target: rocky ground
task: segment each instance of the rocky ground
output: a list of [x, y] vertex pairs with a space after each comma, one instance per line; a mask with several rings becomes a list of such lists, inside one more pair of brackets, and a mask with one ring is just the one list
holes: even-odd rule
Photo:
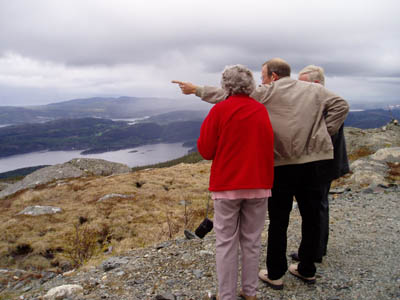
[[[317, 264], [317, 284], [308, 286], [289, 274], [285, 275], [285, 287], [283, 291], [274, 291], [260, 281], [258, 291], [258, 299], [327, 299], [331, 300], [356, 299], [400, 299], [400, 263], [398, 257], [400, 246], [397, 239], [400, 235], [400, 189], [397, 185], [385, 186], [376, 186], [372, 185], [367, 188], [351, 186], [334, 189], [330, 197], [330, 238], [327, 255], [321, 264]], [[69, 284], [79, 285], [78, 289], [65, 299], [173, 299], [177, 300], [190, 299], [204, 299], [208, 292], [215, 293], [217, 284], [215, 269], [215, 235], [211, 233], [203, 239], [188, 240], [183, 237], [145, 249], [135, 250], [118, 257], [111, 257], [97, 266], [85, 267], [77, 271], [60, 274], [45, 272], [36, 274], [18, 270], [0, 270], [0, 283], [1, 299], [53, 299], [43, 297], [52, 288]], [[296, 207], [292, 213], [288, 237], [288, 253], [296, 249], [300, 239], [300, 217]], [[265, 266], [266, 231], [264, 231], [262, 257], [260, 261], [260, 268]]]

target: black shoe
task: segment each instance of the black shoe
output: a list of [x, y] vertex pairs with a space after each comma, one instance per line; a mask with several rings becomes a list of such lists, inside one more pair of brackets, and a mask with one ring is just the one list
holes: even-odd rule
[[[291, 258], [295, 261], [300, 261], [299, 257], [297, 252], [292, 252], [290, 255]], [[322, 263], [322, 258], [318, 258], [313, 261], [316, 263]]]

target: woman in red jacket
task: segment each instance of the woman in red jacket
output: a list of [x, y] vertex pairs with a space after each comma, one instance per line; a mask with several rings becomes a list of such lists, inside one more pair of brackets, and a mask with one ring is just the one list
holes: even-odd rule
[[203, 123], [197, 145], [200, 153], [206, 160], [212, 160], [209, 188], [214, 200], [214, 229], [216, 233], [216, 261], [220, 300], [229, 300], [236, 299], [236, 287], [238, 275], [238, 264], [239, 244], [241, 249], [242, 278], [241, 282], [242, 288], [241, 295], [247, 300], [256, 300], [256, 289], [258, 285], [258, 269], [261, 241], [261, 233], [264, 227], [267, 207], [267, 200], [271, 195], [271, 191], [273, 180], [273, 133], [268, 113], [264, 105], [249, 97], [255, 88], [255, 82], [249, 69], [241, 65], [226, 67], [222, 75], [221, 86], [228, 94], [227, 99], [213, 106]]

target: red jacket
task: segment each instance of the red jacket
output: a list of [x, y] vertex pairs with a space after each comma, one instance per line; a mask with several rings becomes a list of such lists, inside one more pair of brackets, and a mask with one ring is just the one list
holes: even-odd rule
[[229, 97], [225, 100], [214, 105], [205, 119], [201, 127], [200, 136], [197, 143], [198, 150], [205, 160], [213, 160], [211, 168], [209, 191], [219, 191], [245, 189], [272, 189], [273, 179], [273, 132], [268, 113], [264, 105], [245, 95], [235, 95]]

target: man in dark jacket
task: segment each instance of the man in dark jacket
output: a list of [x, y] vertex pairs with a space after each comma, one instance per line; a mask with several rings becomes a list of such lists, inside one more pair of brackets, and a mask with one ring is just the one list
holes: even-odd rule
[[[342, 125], [337, 133], [331, 136], [334, 149], [334, 160], [324, 160], [317, 162], [320, 166], [318, 169], [318, 178], [320, 178], [321, 186], [323, 189], [323, 194], [321, 199], [320, 218], [320, 236], [319, 247], [315, 258], [315, 262], [322, 263], [322, 257], [326, 255], [329, 233], [329, 205], [328, 196], [332, 181], [348, 173], [349, 171], [349, 165], [347, 155], [343, 126], [343, 123]], [[299, 71], [299, 80], [317, 83], [325, 86], [324, 69], [318, 66], [310, 65]], [[299, 261], [299, 257], [297, 252], [291, 254], [292, 259]]]

